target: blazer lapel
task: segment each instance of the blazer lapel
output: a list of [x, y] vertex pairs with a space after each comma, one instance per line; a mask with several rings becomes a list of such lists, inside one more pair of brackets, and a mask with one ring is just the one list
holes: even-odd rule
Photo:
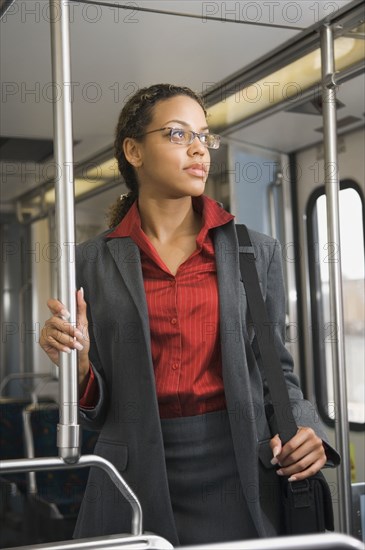
[[136, 306], [140, 317], [144, 335], [148, 344], [147, 348], [150, 349], [150, 333], [148, 317], [148, 311], [144, 287], [139, 248], [130, 237], [111, 238], [107, 243], [110, 252], [115, 262], [127, 288]]
[[247, 300], [244, 286], [241, 281], [239, 263], [239, 255], [237, 238], [233, 222], [221, 227], [217, 228], [214, 235], [214, 239], [220, 306], [221, 331], [222, 347], [229, 355], [232, 353], [240, 353], [242, 366], [246, 366], [246, 361], [242, 354], [242, 345], [244, 346], [242, 334], [247, 335], [246, 319], [248, 312]]

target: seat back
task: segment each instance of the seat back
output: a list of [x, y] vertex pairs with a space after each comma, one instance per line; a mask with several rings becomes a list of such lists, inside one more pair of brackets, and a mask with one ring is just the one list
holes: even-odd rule
[[[26, 458], [25, 443], [23, 433], [23, 428], [22, 411], [31, 403], [30, 399], [21, 399], [4, 397], [0, 397], [0, 460], [15, 459]], [[23, 473], [7, 474], [6, 479], [16, 484], [18, 488], [21, 492], [26, 492], [26, 475]], [[45, 402], [51, 402], [51, 399], [45, 399]]]
[[[68, 469], [57, 471], [42, 471], [29, 474], [29, 492], [35, 495], [44, 502], [56, 507], [61, 517], [65, 518], [76, 517], [84, 494], [89, 471], [88, 467], [78, 469]], [[58, 406], [54, 404], [33, 404], [26, 407], [23, 413], [25, 439], [27, 456], [31, 458], [35, 457], [58, 456], [57, 439], [57, 425], [59, 421], [59, 413]], [[82, 430], [82, 439], [81, 454], [92, 454], [99, 433]]]

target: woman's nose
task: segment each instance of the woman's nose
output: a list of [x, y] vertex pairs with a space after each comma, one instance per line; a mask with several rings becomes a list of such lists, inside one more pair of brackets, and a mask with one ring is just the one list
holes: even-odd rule
[[193, 141], [190, 145], [189, 147], [189, 151], [191, 151], [191, 154], [197, 154], [195, 153], [202, 155], [202, 156], [208, 153], [207, 147], [203, 145], [198, 136], [195, 136], [194, 140]]

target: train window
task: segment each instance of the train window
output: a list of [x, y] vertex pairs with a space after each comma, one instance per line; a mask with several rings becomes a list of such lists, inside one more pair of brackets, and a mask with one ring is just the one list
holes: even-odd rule
[[333, 382], [331, 343], [338, 336], [338, 328], [331, 322], [329, 296], [329, 263], [338, 261], [341, 252], [343, 286], [345, 355], [349, 422], [358, 426], [365, 423], [365, 406], [364, 402], [365, 386], [365, 338], [364, 243], [364, 203], [362, 194], [357, 185], [342, 181], [339, 197], [341, 250], [333, 243], [327, 242], [326, 197], [323, 189], [310, 199], [308, 211], [309, 251], [311, 289], [312, 317], [313, 321], [312, 334], [316, 368], [315, 373], [317, 397], [319, 408], [326, 419], [334, 421], [336, 412]]

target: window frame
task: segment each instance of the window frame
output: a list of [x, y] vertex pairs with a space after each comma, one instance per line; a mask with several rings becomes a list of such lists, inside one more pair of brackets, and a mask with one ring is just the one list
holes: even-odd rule
[[[312, 324], [311, 336], [313, 355], [313, 363], [318, 366], [313, 371], [315, 396], [319, 413], [322, 419], [327, 426], [334, 428], [335, 424], [335, 419], [330, 418], [327, 411], [328, 399], [326, 367], [325, 355], [323, 345], [320, 338], [321, 332], [320, 328], [323, 326], [323, 309], [321, 308], [322, 302], [318, 300], [318, 293], [320, 278], [319, 267], [316, 266], [315, 253], [314, 247], [310, 246], [313, 242], [318, 242], [318, 236], [313, 222], [313, 218], [317, 201], [320, 196], [325, 195], [325, 186], [321, 185], [312, 192], [308, 200], [306, 210], [306, 220], [308, 265], [310, 289], [310, 309]], [[365, 245], [365, 200], [363, 191], [359, 184], [351, 178], [347, 178], [340, 181], [340, 191], [347, 189], [353, 189], [358, 195], [360, 199], [362, 207], [362, 221], [364, 245]], [[365, 423], [349, 421], [350, 431], [362, 432], [365, 431]]]

